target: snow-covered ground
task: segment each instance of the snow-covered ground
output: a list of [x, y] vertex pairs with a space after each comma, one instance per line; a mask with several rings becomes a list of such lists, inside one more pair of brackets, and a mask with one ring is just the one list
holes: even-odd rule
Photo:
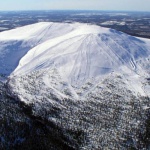
[[[122, 74], [131, 81], [137, 92], [144, 93], [144, 91], [142, 91], [139, 79], [142, 77], [149, 77], [150, 59], [150, 40], [134, 37], [111, 29], [100, 27], [95, 25], [78, 23], [61, 23], [43, 22], [30, 25], [7, 31], [0, 33], [0, 45], [1, 43], [0, 52], [0, 74], [8, 76], [9, 74], [11, 77], [29, 73], [43, 69], [52, 68], [56, 68], [62, 78], [72, 86], [79, 87], [84, 84], [89, 80], [93, 80], [95, 82], [107, 75], [113, 72], [121, 73]], [[140, 86], [137, 89], [137, 83]]]
[[100, 24], [103, 25], [124, 25], [127, 24], [123, 21], [124, 22], [113, 21], [107, 21]]
[[[141, 140], [137, 135], [142, 135], [147, 132], [144, 123], [147, 118], [146, 111], [150, 108], [149, 97], [150, 50], [150, 40], [135, 37], [110, 29], [89, 24], [73, 23], [61, 23], [43, 22], [7, 31], [0, 33], [0, 80], [8, 78], [5, 86], [7, 95], [22, 103], [23, 107], [29, 108], [31, 115], [47, 122], [64, 130], [63, 134], [69, 139], [74, 140], [74, 135], [73, 138], [65, 131], [81, 131], [86, 134], [88, 139], [85, 144], [81, 146], [84, 149], [123, 149], [130, 144], [141, 150], [142, 144], [137, 141]], [[80, 136], [76, 139], [74, 143], [81, 142]], [[55, 137], [56, 128], [53, 133]]]

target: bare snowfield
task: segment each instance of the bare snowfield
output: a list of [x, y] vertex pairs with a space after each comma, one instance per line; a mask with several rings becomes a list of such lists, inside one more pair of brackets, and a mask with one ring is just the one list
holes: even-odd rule
[[89, 80], [91, 80], [95, 83], [106, 75], [110, 74], [113, 72], [120, 73], [130, 80], [132, 85], [136, 91], [145, 94], [140, 85], [141, 81], [141, 78], [149, 76], [150, 52], [150, 40], [134, 37], [112, 29], [100, 27], [95, 25], [78, 23], [61, 23], [43, 22], [30, 25], [7, 31], [0, 33], [0, 45], [1, 43], [0, 52], [0, 73], [11, 77], [20, 75], [24, 75], [29, 73], [43, 69], [51, 69], [56, 68], [62, 78], [72, 86], [79, 87], [84, 84]]
[[[77, 54], [81, 53], [83, 57], [85, 62], [87, 62], [87, 57], [85, 57], [85, 53], [89, 53], [90, 57], [94, 57], [98, 61], [96, 57], [101, 58], [99, 63], [96, 65], [91, 64], [92, 66], [104, 68], [114, 68], [115, 64], [122, 65], [124, 64], [129, 66], [131, 69], [135, 70], [136, 66], [136, 61], [141, 58], [145, 58], [149, 56], [149, 51], [150, 40], [141, 39], [124, 34], [111, 29], [103, 28], [98, 26], [86, 24], [76, 23], [72, 24], [62, 23], [46, 23], [42, 22], [44, 23], [39, 23], [22, 27], [8, 31], [0, 33], [1, 51], [0, 51], [3, 57], [9, 58], [8, 54], [12, 53], [19, 53], [23, 52], [21, 56], [14, 54], [20, 60], [19, 64], [14, 64], [13, 70], [17, 67], [16, 71], [22, 67], [19, 65], [25, 65], [30, 61], [36, 58], [40, 58], [41, 54], [45, 54], [49, 53], [50, 55], [47, 59], [52, 62], [53, 57], [61, 56], [65, 55], [69, 55], [69, 53]], [[19, 48], [19, 50], [14, 51], [10, 48], [4, 49], [10, 44], [14, 49]], [[106, 60], [104, 58], [108, 58], [106, 62], [110, 64], [104, 66], [103, 64]], [[26, 50], [24, 48], [28, 46], [33, 48]], [[5, 61], [1, 64], [5, 64], [6, 68], [3, 68], [7, 70], [7, 65]], [[43, 62], [39, 62], [36, 66], [41, 64]], [[24, 52], [28, 52], [25, 56]], [[50, 60], [51, 54], [53, 56]], [[14, 44], [17, 43], [17, 46]], [[86, 49], [90, 49], [89, 51]]]

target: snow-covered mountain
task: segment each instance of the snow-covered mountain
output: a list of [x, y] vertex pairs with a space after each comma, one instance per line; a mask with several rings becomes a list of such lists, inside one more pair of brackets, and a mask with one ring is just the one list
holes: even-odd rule
[[[129, 145], [134, 148], [143, 147], [136, 141], [142, 141], [139, 135], [145, 134], [148, 128], [143, 125], [147, 118], [147, 111], [150, 107], [149, 98], [149, 94], [150, 86], [149, 82], [150, 66], [150, 40], [134, 37], [112, 29], [99, 27], [95, 25], [78, 23], [54, 23], [44, 22], [18, 28], [0, 33], [0, 72], [1, 76], [8, 77], [4, 91], [7, 91], [8, 95], [21, 102], [23, 108], [29, 109], [27, 114], [31, 117], [46, 123], [50, 132], [54, 133], [56, 130], [55, 126], [61, 130], [63, 137], [62, 139], [57, 135], [60, 141], [69, 145], [75, 149], [123, 149]], [[79, 132], [84, 133], [86, 136], [82, 139]], [[86, 141], [81, 144], [81, 139]]]
[[[67, 23], [55, 23], [43, 22], [7, 31], [0, 33], [0, 45], [1, 43], [0, 52], [0, 73], [13, 76], [34, 72], [33, 71], [50, 68], [56, 68], [60, 75], [62, 77], [72, 86], [79, 87], [84, 84], [89, 80], [93, 80], [94, 83], [105, 75], [107, 75], [113, 72], [118, 72], [124, 75], [128, 78], [130, 77], [133, 82], [133, 84], [138, 83], [136, 79], [141, 76], [148, 77], [150, 69], [150, 40], [130, 36], [121, 32], [116, 31], [112, 29], [104, 28], [95, 25], [76, 23], [69, 24]], [[143, 92], [142, 90], [139, 91]]]
[[[13, 72], [14, 75], [31, 72], [39, 69], [55, 67], [57, 68], [62, 76], [67, 78], [71, 83], [78, 80], [83, 81], [87, 80], [89, 78], [93, 78], [97, 77], [101, 75], [107, 74], [113, 71], [126, 72], [132, 71], [140, 74], [146, 70], [149, 66], [150, 44], [150, 40], [136, 38], [120, 32], [111, 29], [103, 28], [98, 26], [86, 24], [76, 23], [71, 24], [63, 23], [50, 23], [39, 23], [19, 28], [13, 30], [0, 33], [0, 42], [1, 46], [0, 51], [0, 65], [1, 63], [0, 73], [9, 74]], [[143, 67], [142, 61], [145, 65]]]

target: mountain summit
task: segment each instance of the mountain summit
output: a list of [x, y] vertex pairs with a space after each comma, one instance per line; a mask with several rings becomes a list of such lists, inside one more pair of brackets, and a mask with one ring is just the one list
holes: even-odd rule
[[15, 76], [27, 74], [35, 71], [47, 69], [56, 69], [61, 77], [71, 86], [80, 87], [91, 79], [94, 84], [102, 78], [114, 72], [116, 73], [120, 73], [126, 77], [131, 79], [133, 86], [141, 87], [137, 91], [143, 93], [141, 88], [142, 87], [138, 81], [140, 76], [148, 77], [149, 73], [150, 63], [150, 40], [146, 39], [137, 38], [115, 30], [107, 28], [100, 27], [95, 25], [78, 23], [61, 23], [43, 22], [34, 24], [7, 31], [0, 33], [0, 42], [1, 46], [0, 51], [0, 73], [6, 75]]
[[78, 81], [85, 81], [89, 78], [94, 78], [103, 75], [107, 74], [113, 71], [124, 72], [124, 73], [133, 71], [139, 74], [145, 73], [149, 67], [150, 45], [150, 40], [142, 39], [130, 36], [121, 32], [111, 29], [100, 27], [95, 25], [76, 23], [69, 24], [67, 23], [53, 23], [43, 22], [18, 28], [0, 33], [0, 42], [1, 46], [0, 51], [0, 72], [8, 75], [12, 73], [14, 75], [31, 72], [37, 70], [47, 68], [56, 67], [62, 76], [68, 79], [72, 83]]

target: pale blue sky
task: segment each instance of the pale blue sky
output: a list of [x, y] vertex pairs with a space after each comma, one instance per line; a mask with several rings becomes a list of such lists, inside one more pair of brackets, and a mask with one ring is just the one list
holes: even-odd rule
[[150, 0], [0, 0], [0, 10], [60, 10], [58, 9], [65, 10], [69, 9], [80, 10], [121, 10], [140, 11], [150, 11]]

